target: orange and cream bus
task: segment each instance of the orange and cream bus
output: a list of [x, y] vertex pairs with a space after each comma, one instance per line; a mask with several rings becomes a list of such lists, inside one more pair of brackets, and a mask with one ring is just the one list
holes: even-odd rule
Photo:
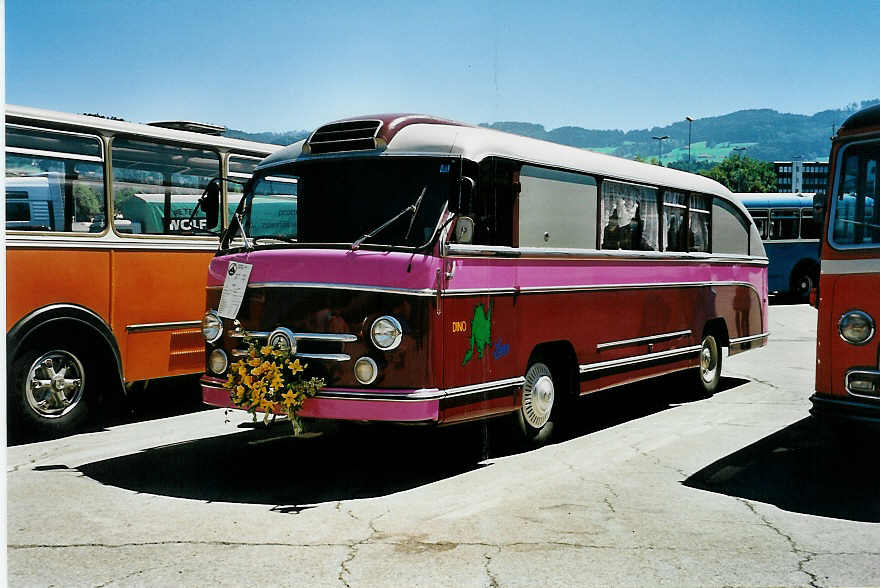
[[811, 412], [824, 421], [843, 426], [844, 430], [860, 429], [852, 424], [880, 426], [880, 340], [876, 328], [880, 315], [880, 170], [880, 104], [857, 112], [846, 120], [833, 140], [830, 159], [829, 196], [826, 203], [819, 199], [817, 213], [826, 208], [824, 237], [821, 246], [821, 271], [819, 284], [816, 380]]
[[[257, 163], [280, 146], [221, 137], [222, 128], [194, 123], [155, 123], [148, 125], [7, 105], [5, 164], [7, 278], [7, 405], [11, 425], [53, 435], [76, 430], [103, 399], [125, 392], [133, 382], [196, 373], [203, 368], [204, 344], [200, 329], [207, 264], [218, 245], [218, 234], [229, 219], [228, 206], [222, 206], [217, 227], [209, 227], [195, 203], [213, 177], [247, 180]], [[234, 208], [241, 196], [241, 185], [222, 181], [221, 197]]]

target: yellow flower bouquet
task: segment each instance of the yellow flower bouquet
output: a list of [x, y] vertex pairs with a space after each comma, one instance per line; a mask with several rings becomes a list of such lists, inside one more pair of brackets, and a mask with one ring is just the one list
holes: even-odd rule
[[258, 412], [264, 412], [264, 423], [268, 422], [270, 416], [282, 410], [288, 415], [295, 435], [303, 434], [302, 424], [298, 417], [298, 413], [306, 399], [313, 397], [326, 384], [322, 378], [306, 378], [303, 373], [308, 364], [301, 364], [299, 359], [292, 359], [288, 351], [277, 349], [270, 345], [258, 347], [250, 340], [246, 357], [231, 365], [224, 387], [230, 391], [230, 399], [237, 406], [251, 413], [256, 421]]

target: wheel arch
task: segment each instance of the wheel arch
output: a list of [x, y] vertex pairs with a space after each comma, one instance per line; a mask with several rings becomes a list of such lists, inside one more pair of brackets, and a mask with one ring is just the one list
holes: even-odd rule
[[539, 343], [534, 346], [523, 369], [524, 374], [529, 366], [540, 358], [556, 373], [565, 378], [566, 388], [573, 394], [577, 394], [579, 390], [577, 385], [578, 381], [579, 367], [575, 350], [571, 342], [567, 340], [558, 340]]
[[705, 323], [701, 337], [701, 341], [706, 335], [713, 334], [718, 340], [719, 347], [729, 347], [730, 343], [729, 332], [725, 319], [721, 317], [716, 317], [709, 320]]
[[35, 309], [19, 320], [7, 333], [7, 367], [8, 373], [15, 358], [32, 338], [41, 334], [45, 328], [51, 325], [73, 325], [91, 334], [104, 344], [104, 350], [113, 358], [119, 385], [124, 395], [125, 392], [123, 366], [119, 349], [111, 328], [100, 315], [83, 306], [67, 303], [58, 303]]
[[808, 273], [814, 278], [814, 282], [818, 285], [818, 278], [820, 270], [820, 264], [818, 260], [810, 257], [805, 257], [796, 262], [792, 267], [792, 269], [789, 275], [789, 287], [792, 288], [795, 278], [803, 273]]

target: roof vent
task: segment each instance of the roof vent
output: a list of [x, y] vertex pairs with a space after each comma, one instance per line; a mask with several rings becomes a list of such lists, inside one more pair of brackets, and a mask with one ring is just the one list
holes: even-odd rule
[[328, 124], [318, 128], [306, 142], [312, 154], [320, 154], [346, 151], [369, 150], [375, 149], [380, 146], [381, 140], [376, 137], [383, 122], [377, 120], [355, 120]]
[[222, 126], [190, 121], [157, 121], [146, 123], [147, 125], [175, 130], [194, 132], [207, 135], [218, 136], [227, 131], [226, 127]]

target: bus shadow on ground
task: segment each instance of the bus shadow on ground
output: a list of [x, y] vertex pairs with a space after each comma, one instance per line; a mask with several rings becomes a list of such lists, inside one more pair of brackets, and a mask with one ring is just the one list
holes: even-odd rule
[[[104, 431], [107, 427], [153, 420], [192, 413], [213, 408], [202, 403], [201, 392], [198, 380], [199, 376], [184, 376], [151, 381], [147, 386], [139, 385], [130, 391], [127, 398], [114, 398], [98, 409], [98, 414], [88, 423], [74, 434]], [[67, 435], [53, 437], [20, 430], [14, 423], [7, 422], [8, 432], [7, 446], [13, 446], [42, 441], [53, 438], [59, 438]]]
[[783, 510], [805, 514], [872, 523], [880, 522], [880, 502], [878, 495], [880, 472], [876, 465], [876, 452], [871, 449], [867, 435], [861, 440], [856, 433], [843, 437], [833, 434], [808, 417], [785, 428], [706, 467], [688, 478], [683, 484], [693, 488], [775, 505]]
[[[383, 496], [429, 484], [484, 467], [486, 458], [519, 453], [496, 432], [511, 425], [504, 419], [446, 428], [347, 426], [318, 438], [302, 439], [292, 438], [286, 421], [269, 428], [258, 427], [233, 434], [153, 448], [133, 454], [80, 466], [79, 472], [101, 483], [143, 493], [209, 501], [274, 505], [279, 512], [296, 513], [315, 503]], [[665, 410], [693, 398], [679, 377], [665, 377], [583, 397], [576, 408], [576, 425], [558, 440], [564, 441]], [[726, 390], [748, 381], [723, 377], [721, 389]]]

